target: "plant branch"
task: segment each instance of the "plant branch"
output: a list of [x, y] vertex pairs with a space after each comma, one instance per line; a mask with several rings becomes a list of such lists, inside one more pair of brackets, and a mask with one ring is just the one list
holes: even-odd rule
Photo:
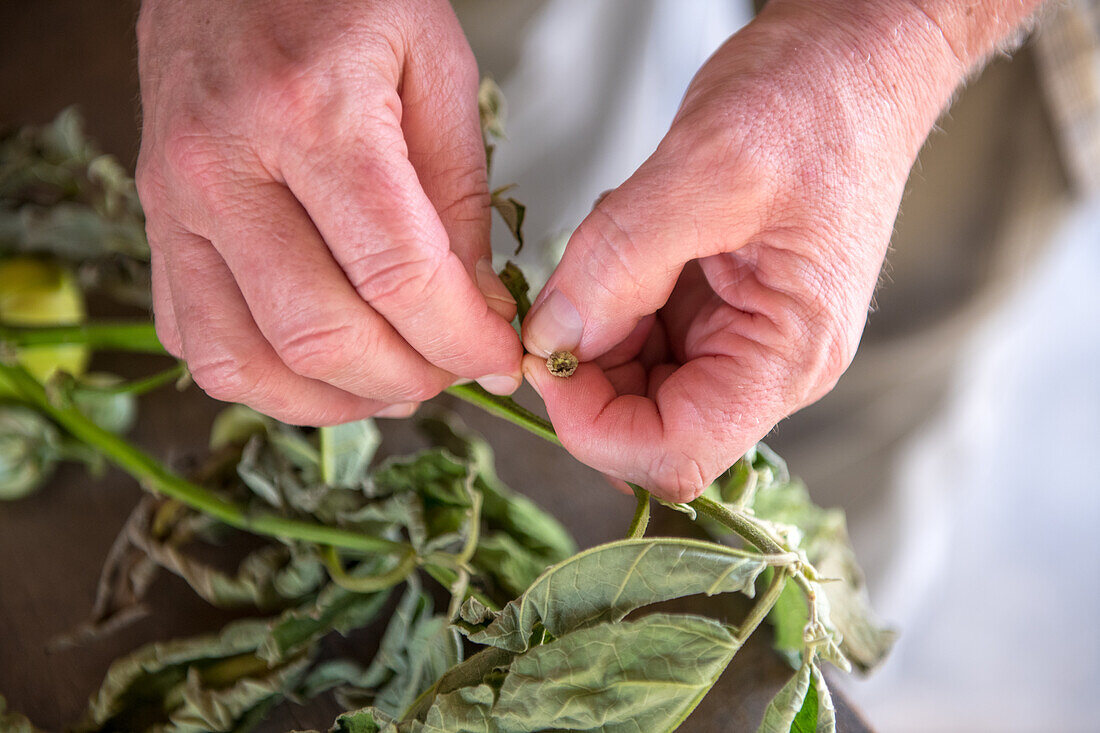
[[509, 397], [496, 396], [486, 391], [475, 383], [453, 386], [447, 389], [447, 393], [480, 407], [491, 414], [504, 419], [557, 445], [561, 444], [551, 424], [546, 420], [521, 406]]
[[648, 491], [637, 486], [631, 485], [633, 491], [636, 498], [637, 504], [635, 512], [627, 532], [627, 539], [636, 539], [644, 537], [648, 526], [650, 515], [650, 495]]
[[770, 554], [785, 553], [789, 550], [772, 537], [767, 531], [747, 516], [741, 513], [731, 511], [726, 507], [704, 496], [700, 496], [689, 504], [700, 514], [720, 524], [734, 532], [762, 552]]
[[735, 635], [740, 645], [744, 644], [772, 609], [778, 600], [791, 574], [790, 568], [777, 568], [772, 581], [765, 593], [756, 601], [737, 630]]
[[408, 552], [408, 545], [343, 529], [273, 515], [251, 514], [242, 506], [221, 497], [173, 472], [158, 461], [120, 437], [103, 429], [74, 407], [55, 404], [48, 396], [43, 386], [20, 365], [0, 362], [0, 374], [18, 389], [26, 399], [47, 414], [76, 438], [98, 450], [108, 459], [131, 475], [147, 490], [166, 495], [234, 527], [257, 534], [294, 539], [342, 548], [346, 550], [367, 553], [402, 554]]
[[142, 353], [168, 355], [157, 338], [153, 324], [146, 321], [128, 321], [108, 321], [66, 326], [42, 326], [34, 327], [0, 326], [0, 341], [15, 347], [23, 347], [49, 345], [85, 345], [93, 349], [113, 350]]
[[390, 588], [404, 581], [416, 569], [418, 557], [415, 551], [411, 546], [392, 568], [374, 575], [364, 576], [351, 575], [344, 568], [336, 548], [326, 545], [321, 552], [321, 558], [333, 582], [347, 590], [359, 593], [371, 593]]

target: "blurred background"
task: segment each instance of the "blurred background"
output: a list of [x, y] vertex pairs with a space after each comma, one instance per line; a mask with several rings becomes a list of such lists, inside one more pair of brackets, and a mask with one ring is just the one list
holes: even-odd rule
[[[1011, 55], [1001, 55], [961, 91], [923, 150], [905, 196], [887, 264], [858, 356], [834, 393], [779, 425], [768, 440], [807, 483], [818, 504], [843, 507], [877, 610], [902, 631], [892, 658], [869, 680], [849, 682], [846, 690], [881, 731], [1097, 731], [1092, 700], [1100, 673], [1100, 378], [1100, 19], [1097, 3], [1067, 0], [1047, 7], [1037, 28]], [[568, 236], [601, 192], [619, 184], [657, 146], [694, 71], [717, 46], [751, 18], [751, 5], [729, 0], [456, 0], [454, 4], [483, 70], [501, 83], [509, 104], [506, 141], [496, 151], [494, 185], [517, 182], [516, 197], [528, 204], [524, 269], [545, 278]], [[139, 110], [133, 29], [136, 2], [10, 2], [0, 8], [0, 125], [47, 122], [64, 106], [79, 103], [92, 136], [131, 169], [137, 153]]]

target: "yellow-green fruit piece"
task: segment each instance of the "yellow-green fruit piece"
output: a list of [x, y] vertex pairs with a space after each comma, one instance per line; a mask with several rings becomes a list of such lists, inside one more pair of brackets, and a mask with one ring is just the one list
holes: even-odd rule
[[[16, 257], [0, 261], [0, 323], [6, 326], [40, 326], [75, 325], [84, 321], [86, 315], [83, 294], [72, 273], [61, 265], [28, 257]], [[17, 360], [37, 379], [44, 382], [60, 369], [77, 376], [85, 372], [90, 356], [88, 348], [81, 345], [24, 347], [19, 350]], [[0, 398], [15, 396], [18, 392], [0, 375]]]

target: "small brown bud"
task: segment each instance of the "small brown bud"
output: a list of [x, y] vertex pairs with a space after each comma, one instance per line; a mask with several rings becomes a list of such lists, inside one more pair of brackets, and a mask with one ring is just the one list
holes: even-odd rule
[[578, 365], [578, 359], [571, 353], [567, 351], [554, 351], [547, 359], [546, 365], [549, 372], [556, 377], [566, 378], [571, 376], [575, 371]]

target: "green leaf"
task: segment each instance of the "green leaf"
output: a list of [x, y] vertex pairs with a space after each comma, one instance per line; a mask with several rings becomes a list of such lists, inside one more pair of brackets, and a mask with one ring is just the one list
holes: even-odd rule
[[754, 582], [766, 566], [762, 556], [712, 543], [680, 538], [653, 538], [612, 542], [586, 550], [550, 568], [519, 598], [509, 603], [486, 629], [470, 633], [471, 641], [517, 652], [525, 651], [536, 625], [540, 624], [552, 635], [559, 638], [571, 630], [608, 621], [617, 621], [641, 606], [688, 595], [740, 592], [753, 596]]
[[517, 318], [521, 325], [532, 305], [529, 294], [530, 287], [521, 269], [513, 262], [508, 260], [498, 275], [516, 302], [517, 306]]
[[817, 703], [817, 714], [815, 727], [807, 730], [813, 730], [817, 733], [836, 733], [836, 710], [829, 690], [823, 675], [819, 667], [815, 664], [811, 671], [811, 694], [815, 694]]
[[501, 730], [493, 719], [492, 707], [495, 700], [494, 690], [488, 685], [484, 685], [462, 688], [453, 692], [438, 696], [427, 714], [422, 730], [426, 733], [492, 733]]
[[419, 585], [414, 582], [409, 585], [384, 634], [378, 652], [361, 680], [355, 681], [353, 685], [366, 689], [377, 689], [373, 706], [396, 719], [410, 706], [417, 696], [433, 684], [449, 669], [462, 660], [462, 647], [457, 631], [450, 626], [446, 617], [432, 614], [432, 600], [419, 589]]
[[323, 427], [319, 429], [321, 451], [321, 466], [322, 480], [326, 485], [339, 488], [349, 489], [361, 486], [367, 477], [367, 470], [381, 442], [381, 435], [373, 420], [366, 419], [329, 427]]
[[709, 618], [686, 615], [654, 614], [632, 622], [607, 623], [573, 632], [532, 650], [511, 663], [492, 713], [498, 730], [511, 732], [559, 729], [613, 733], [659, 732], [676, 730], [712, 686], [740, 646], [728, 628]]
[[502, 532], [496, 532], [482, 538], [478, 545], [472, 563], [479, 572], [490, 577], [512, 597], [523, 593], [547, 567], [548, 562], [518, 542], [511, 536]]
[[[813, 663], [807, 657], [794, 675], [776, 694], [767, 707], [757, 733], [791, 733], [795, 720], [803, 709], [810, 688]], [[816, 723], [816, 712], [814, 718]]]
[[816, 733], [819, 714], [817, 690], [814, 677], [811, 670], [811, 676], [808, 689], [801, 707], [791, 724], [790, 733]]
[[446, 419], [439, 417], [423, 419], [419, 426], [435, 442], [451, 454], [472, 464], [477, 476], [473, 487], [484, 495], [482, 515], [491, 530], [502, 530], [539, 556], [544, 557], [548, 564], [566, 559], [577, 552], [577, 547], [570, 534], [560, 522], [525, 496], [510, 489], [496, 474], [492, 447], [479, 435], [465, 426], [455, 415]]
[[[836, 580], [819, 584], [818, 615], [829, 621], [840, 637], [839, 651], [865, 673], [879, 664], [889, 653], [897, 633], [883, 624], [876, 616], [870, 606], [862, 571], [857, 562], [848, 537], [844, 515], [839, 509], [826, 510], [814, 505], [804, 485], [796, 481], [788, 481], [757, 489], [752, 508], [757, 517], [784, 526], [788, 535], [794, 538], [820, 576]], [[773, 623], [789, 627], [776, 638], [781, 648], [800, 649], [802, 644], [793, 645], [791, 603], [779, 608]]]
[[491, 204], [508, 227], [510, 232], [517, 242], [517, 246], [514, 253], [518, 255], [523, 248], [524, 240], [522, 229], [526, 213], [526, 207], [514, 198], [504, 196], [504, 193], [512, 187], [508, 186], [491, 192]]

